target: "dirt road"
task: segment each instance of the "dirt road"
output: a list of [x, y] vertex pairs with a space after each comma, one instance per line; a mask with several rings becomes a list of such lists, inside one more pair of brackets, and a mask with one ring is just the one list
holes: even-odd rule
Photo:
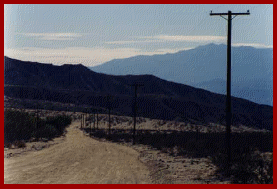
[[37, 183], [48, 184], [52, 183], [59, 184], [65, 183], [66, 184], [82, 184], [97, 184], [104, 183], [102, 184], [136, 183], [140, 184], [145, 183], [151, 183], [149, 176], [150, 173], [146, 166], [138, 160], [139, 153], [133, 149], [116, 144], [98, 141], [85, 136], [78, 128], [80, 122], [73, 122], [68, 129], [65, 140], [61, 143], [39, 151], [35, 151], [15, 157], [7, 158], [4, 159], [4, 183]]

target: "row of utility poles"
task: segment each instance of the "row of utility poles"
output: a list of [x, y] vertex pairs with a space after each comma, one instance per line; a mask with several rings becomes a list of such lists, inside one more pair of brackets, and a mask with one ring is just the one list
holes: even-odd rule
[[[136, 84], [129, 85], [134, 87], [134, 96], [133, 113], [133, 124], [134, 122], [133, 129], [133, 144], [135, 144], [136, 129], [136, 125], [137, 109], [137, 91], [138, 87], [143, 86], [144, 86], [143, 84], [139, 83], [134, 83]], [[112, 96], [107, 94], [106, 99], [108, 111], [108, 134], [110, 137], [111, 131], [111, 104]], [[82, 114], [81, 117], [81, 126], [82, 130], [86, 126], [87, 114]], [[95, 112], [94, 114], [94, 130], [95, 128]], [[97, 114], [97, 130], [98, 128], [98, 112]], [[90, 131], [92, 131], [91, 126], [90, 124]], [[90, 123], [91, 125], [91, 122]]]
[[[90, 119], [90, 131], [92, 131], [92, 122], [93, 122], [94, 131], [96, 129], [98, 129], [99, 121], [99, 115], [97, 111], [97, 113], [89, 114], [85, 113], [87, 114], [81, 114], [81, 129], [85, 128], [86, 126], [86, 120], [88, 120], [88, 117]], [[92, 121], [91, 120], [92, 118], [94, 120]]]

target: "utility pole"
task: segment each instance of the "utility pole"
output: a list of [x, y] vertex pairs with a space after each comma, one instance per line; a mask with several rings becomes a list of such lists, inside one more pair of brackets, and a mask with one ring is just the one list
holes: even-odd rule
[[[37, 132], [35, 132], [38, 133], [38, 121], [39, 117], [38, 104], [38, 99], [35, 101], [37, 101], [36, 106], [36, 128]], [[37, 138], [38, 138], [38, 134], [37, 134]]]
[[95, 113], [94, 111], [93, 116], [94, 128], [94, 133], [96, 128], [96, 126], [95, 128], [96, 122], [95, 117]]
[[83, 120], [83, 114], [81, 114], [81, 128], [82, 130]]
[[82, 122], [81, 127], [83, 130], [84, 126], [84, 116], [85, 116], [82, 111]]
[[87, 124], [88, 115], [86, 111], [85, 114], [85, 122], [84, 126], [86, 126], [83, 128], [86, 128]]
[[39, 117], [38, 104], [39, 95], [38, 94], [38, 87], [36, 87], [36, 91], [37, 89], [36, 94], [36, 137], [38, 140], [38, 121]]
[[108, 121], [109, 119], [108, 123], [109, 121], [108, 125], [109, 129], [108, 130], [108, 134], [110, 137], [111, 123], [110, 117], [111, 109], [111, 97], [112, 96], [108, 95], [106, 97], [107, 102], [106, 100], [108, 108]]
[[86, 122], [88, 118], [88, 114], [86, 109], [85, 111], [85, 121], [84, 128], [85, 130], [87, 125]]
[[98, 109], [97, 111], [97, 131], [98, 129]]
[[73, 96], [75, 97], [74, 106], [74, 113], [76, 116], [77, 110], [78, 101], [77, 96]]
[[136, 84], [131, 85], [135, 87], [134, 102], [133, 110], [134, 114], [133, 113], [134, 119], [133, 117], [134, 121], [133, 136], [133, 146], [135, 143], [136, 127], [136, 119], [137, 103], [137, 90], [138, 86], [143, 86], [145, 85], [141, 84], [136, 83]]
[[[231, 99], [231, 35], [232, 19], [240, 15], [250, 15], [249, 9], [246, 13], [233, 13], [230, 11], [227, 12], [229, 13], [212, 13], [212, 11], [211, 10], [210, 16], [220, 16], [226, 20], [228, 21], [228, 25], [227, 44], [227, 88], [226, 107], [226, 139], [227, 159], [227, 176], [230, 176], [231, 158], [231, 128], [232, 118]], [[227, 19], [223, 16], [228, 16], [228, 18]]]
[[[90, 127], [89, 136], [91, 136], [91, 119], [90, 121]], [[91, 118], [91, 114], [90, 117]]]
[[110, 117], [110, 108], [111, 110], [110, 106], [108, 110], [109, 118], [109, 137], [110, 135], [111, 124]]

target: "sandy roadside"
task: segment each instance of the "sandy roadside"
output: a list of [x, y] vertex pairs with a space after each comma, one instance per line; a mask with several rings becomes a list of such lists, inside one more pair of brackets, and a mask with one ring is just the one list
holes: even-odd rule
[[13, 183], [37, 183], [46, 184], [55, 183], [59, 184], [63, 183], [70, 184], [77, 183], [92, 184], [109, 183], [113, 184], [122, 183], [139, 183], [151, 183], [151, 179], [149, 177], [150, 173], [148, 169], [143, 163], [138, 160], [139, 152], [128, 147], [112, 143], [102, 142], [92, 139], [86, 136], [78, 129], [80, 122], [73, 122], [67, 130], [68, 131], [64, 140], [59, 143], [39, 151], [31, 151], [27, 153], [8, 158], [4, 158], [4, 184]]

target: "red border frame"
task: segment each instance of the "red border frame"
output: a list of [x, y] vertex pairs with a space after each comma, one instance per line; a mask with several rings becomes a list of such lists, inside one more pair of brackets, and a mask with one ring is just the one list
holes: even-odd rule
[[[96, 3], [92, 1], [84, 1], [83, 2], [78, 4], [89, 4], [93, 3], [98, 4], [153, 4], [169, 4], [164, 1], [148, 1], [144, 0], [129, 2], [131, 1], [124, 1], [120, 0], [122, 1], [110, 1], [106, 2]], [[5, 186], [3, 187], [16, 188], [20, 187], [27, 188], [38, 188], [36, 187], [44, 188], [48, 188], [49, 186], [42, 184], [44, 185], [25, 185], [21, 184], [19, 185], [3, 185]], [[72, 4], [75, 2], [71, 1], [58, 1], [50, 0], [43, 3], [39, 3], [40, 4]], [[197, 3], [207, 4], [220, 4], [224, 2], [217, 0], [213, 0], [212, 3], [210, 2], [212, 1], [198, 1]], [[198, 187], [202, 187], [198, 185], [188, 185], [176, 184], [172, 187], [181, 188], [185, 187], [183, 186]], [[23, 4], [23, 2], [21, 1], [4, 1], [4, 4]], [[76, 187], [73, 185], [64, 185], [60, 186], [56, 184], [50, 186], [56, 188], [65, 187]], [[38, 3], [38, 1], [30, 0], [28, 1], [24, 1], [24, 4], [38, 4]], [[170, 4], [182, 4], [187, 3], [184, 1], [176, 0], [178, 1], [171, 1]], [[210, 186], [208, 185], [202, 186], [203, 187], [213, 188], [223, 187], [220, 185], [216, 185], [214, 184]], [[111, 186], [112, 187], [113, 187], [127, 188], [131, 186], [121, 184], [119, 185]], [[257, 3], [252, 3], [254, 2], [249, 0], [247, 1], [243, 1], [244, 4], [259, 4]], [[111, 187], [108, 185], [94, 185], [94, 187], [102, 187], [106, 188]], [[242, 2], [240, 1], [232, 1], [231, 4], [236, 4], [234, 3], [242, 4]], [[143, 185], [143, 187], [150, 188], [154, 186], [153, 185], [146, 184], [148, 185]], [[133, 184], [131, 187], [134, 188], [138, 188], [142, 186], [138, 185]], [[273, 4], [273, 1], [268, 1], [262, 3], [266, 4]], [[168, 187], [167, 185], [161, 184], [159, 186], [155, 186], [153, 187]], [[2, 108], [2, 123], [4, 122], [4, 118], [3, 113], [4, 115], [4, 111]], [[84, 185], [83, 183], [82, 187], [88, 188], [92, 186], [89, 185]], [[277, 116], [277, 111], [273, 111], [273, 117]], [[266, 187], [274, 188], [274, 184], [270, 185], [266, 185]], [[4, 62], [1, 67], [2, 71], [3, 74], [4, 72]], [[4, 83], [4, 73], [1, 78], [2, 82], [3, 85]], [[229, 185], [225, 185], [224, 187], [230, 188], [235, 186]], [[262, 187], [259, 185], [252, 185], [249, 187], [258, 187]], [[4, 95], [4, 88], [2, 88], [1, 95], [2, 93], [2, 98]], [[274, 72], [277, 72], [277, 71], [275, 71], [277, 66], [274, 67], [276, 68], [273, 67]], [[274, 166], [274, 171], [276, 174], [276, 166]], [[239, 185], [235, 187], [243, 187], [245, 186]], [[3, 108], [4, 104], [4, 101], [1, 102]], [[2, 12], [2, 20], [4, 20], [4, 17]], [[4, 163], [3, 161], [2, 167], [4, 170]], [[275, 143], [277, 139], [276, 139], [272, 141]], [[273, 78], [275, 84], [276, 79]], [[277, 103], [273, 103], [276, 107]], [[3, 178], [3, 182], [2, 183], [4, 184], [4, 177], [1, 178]], [[4, 137], [2, 133], [1, 137]], [[2, 39], [4, 43], [4, 39], [2, 38]], [[277, 147], [274, 147], [274, 151], [275, 149]], [[3, 46], [3, 50], [4, 52], [4, 48]], [[3, 129], [2, 132], [4, 132]]]

